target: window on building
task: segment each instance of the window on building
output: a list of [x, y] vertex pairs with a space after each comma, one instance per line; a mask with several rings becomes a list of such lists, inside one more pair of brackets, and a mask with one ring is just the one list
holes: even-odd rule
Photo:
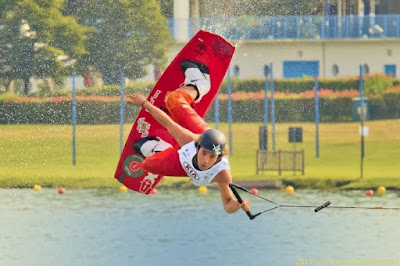
[[368, 64], [364, 64], [363, 67], [363, 74], [369, 74], [369, 70], [370, 72]]
[[332, 75], [335, 77], [339, 75], [339, 68], [337, 64], [334, 64], [332, 67]]
[[239, 77], [240, 73], [240, 67], [237, 65], [234, 66], [234, 70], [233, 73], [234, 71], [233, 75], [236, 77]]
[[268, 65], [264, 65], [264, 75], [267, 76], [269, 75], [269, 66]]

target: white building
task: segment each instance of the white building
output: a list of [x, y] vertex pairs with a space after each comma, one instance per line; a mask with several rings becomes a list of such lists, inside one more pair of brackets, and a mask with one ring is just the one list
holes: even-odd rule
[[[264, 17], [252, 19], [236, 17], [204, 19], [198, 17], [198, 9], [189, 19], [188, 0], [175, 0], [174, 12], [176, 16], [172, 21], [171, 31], [177, 43], [169, 51], [168, 57], [170, 62], [190, 38], [199, 29], [220, 33], [236, 46], [235, 54], [231, 64], [231, 74], [240, 78], [260, 78], [264, 76], [264, 67], [272, 62], [274, 78], [290, 78], [301, 77], [305, 75], [317, 75], [321, 77], [334, 77], [357, 76], [359, 72], [359, 64], [363, 65], [364, 73], [383, 73], [397, 77], [400, 75], [400, 15], [392, 14], [397, 10], [400, 14], [400, 1], [386, 1], [384, 6], [378, 7], [375, 0], [366, 2], [371, 6], [364, 6], [366, 1], [358, 0], [328, 0], [334, 15], [322, 16], [282, 17]], [[381, 13], [375, 14], [375, 9], [379, 9]]]
[[[363, 64], [365, 73], [387, 73], [391, 72], [393, 76], [398, 76], [400, 67], [400, 39], [375, 39], [371, 40], [367, 39], [339, 39], [335, 40], [253, 40], [243, 41], [239, 43], [235, 41], [231, 42], [236, 45], [236, 50], [231, 63], [231, 71], [232, 75], [242, 78], [260, 78], [264, 77], [264, 66], [273, 63], [273, 78], [294, 77], [300, 77], [303, 75], [311, 75], [316, 72], [320, 77], [334, 77], [357, 76], [359, 73], [359, 65]], [[168, 56], [170, 61], [172, 60], [184, 45], [184, 43], [177, 43], [171, 50]]]

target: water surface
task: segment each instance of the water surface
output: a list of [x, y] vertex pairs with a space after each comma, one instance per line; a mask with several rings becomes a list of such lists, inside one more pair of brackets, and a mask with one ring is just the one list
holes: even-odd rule
[[[131, 192], [125, 194], [112, 190], [99, 189], [81, 190], [67, 190], [67, 194], [59, 195], [56, 189], [43, 189], [38, 192], [26, 189], [2, 189], [0, 193], [0, 265], [292, 265], [310, 263], [315, 265], [342, 264], [377, 265], [378, 260], [392, 261], [394, 265], [400, 265], [400, 212], [385, 210], [354, 210], [326, 209], [316, 213], [310, 208], [282, 208], [263, 214], [251, 222], [242, 211], [230, 216], [223, 211], [218, 191], [209, 189], [207, 194], [201, 195], [196, 191], [162, 190], [156, 195], [143, 195]], [[362, 191], [340, 192], [298, 191], [293, 195], [285, 195], [282, 191], [264, 191], [259, 193], [281, 204], [318, 205], [330, 200], [333, 205], [400, 207], [399, 194], [389, 191], [385, 196], [366, 197]], [[271, 207], [266, 202], [248, 195], [242, 195], [251, 201], [254, 212]]]

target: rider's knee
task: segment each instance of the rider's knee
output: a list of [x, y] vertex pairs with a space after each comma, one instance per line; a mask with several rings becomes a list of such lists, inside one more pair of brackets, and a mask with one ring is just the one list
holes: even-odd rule
[[170, 92], [166, 95], [165, 99], [165, 103], [168, 110], [170, 110], [175, 109], [178, 105], [187, 104], [191, 104], [193, 100], [192, 96], [188, 93], [184, 91], [180, 90], [177, 90]]

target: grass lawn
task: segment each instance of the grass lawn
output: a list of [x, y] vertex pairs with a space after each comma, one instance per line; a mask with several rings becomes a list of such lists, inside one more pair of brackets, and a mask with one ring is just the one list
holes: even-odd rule
[[[348, 189], [353, 188], [373, 188], [382, 185], [387, 188], [400, 189], [400, 120], [383, 120], [379, 121], [368, 121], [364, 124], [369, 128], [369, 136], [365, 137], [364, 179], [360, 179], [360, 166], [361, 148], [359, 131], [359, 123], [350, 123], [320, 124], [320, 157], [316, 158], [315, 123], [276, 123], [276, 149], [293, 150], [293, 144], [288, 142], [288, 128], [294, 126], [303, 127], [303, 142], [296, 145], [297, 150], [305, 149], [305, 174], [289, 172], [283, 172], [281, 176], [276, 172], [266, 172], [256, 175], [256, 151], [258, 147], [258, 129], [261, 124], [232, 124], [232, 153], [230, 157], [231, 169], [235, 180], [280, 180], [298, 187], [329, 189], [339, 187]], [[121, 184], [112, 177], [119, 158], [119, 125], [79, 125], [76, 130], [77, 154], [76, 166], [72, 166], [72, 127], [68, 125], [0, 125], [0, 187], [31, 187], [35, 184], [39, 184], [43, 187], [62, 187], [76, 188], [99, 187], [117, 187]], [[168, 184], [178, 180], [188, 182], [188, 178], [165, 178], [166, 181], [159, 184]], [[218, 128], [228, 135], [228, 124], [220, 124]], [[127, 124], [124, 128], [124, 138], [128, 136], [131, 126]], [[270, 133], [268, 146], [272, 150], [272, 142]], [[271, 124], [268, 131], [271, 132]]]

